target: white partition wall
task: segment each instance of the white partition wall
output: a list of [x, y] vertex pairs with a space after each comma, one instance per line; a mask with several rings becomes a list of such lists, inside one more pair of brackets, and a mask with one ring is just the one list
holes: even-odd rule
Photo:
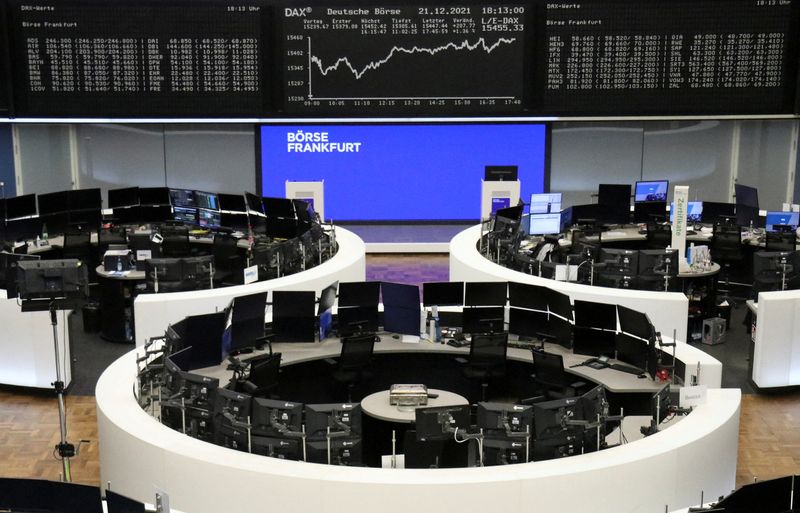
[[314, 210], [323, 222], [325, 219], [324, 184], [324, 180], [306, 182], [286, 180], [285, 185], [285, 197], [291, 199], [297, 199], [311, 202]]
[[298, 273], [275, 279], [244, 285], [197, 291], [154, 294], [141, 294], [134, 300], [135, 333], [137, 345], [142, 345], [151, 337], [162, 336], [168, 326], [188, 316], [215, 312], [224, 309], [234, 297], [260, 292], [276, 290], [316, 291], [317, 295], [332, 282], [365, 281], [366, 275], [365, 244], [358, 236], [341, 228], [336, 228], [336, 239], [339, 247], [337, 252], [332, 258], [320, 265]]
[[516, 205], [519, 200], [520, 196], [521, 185], [519, 180], [509, 181], [487, 181], [483, 180], [481, 192], [481, 219], [488, 219], [492, 213], [493, 202], [495, 199], [506, 200], [509, 207]]
[[782, 387], [800, 385], [800, 290], [777, 292], [761, 292], [758, 297], [752, 380], [760, 388]]
[[617, 289], [562, 282], [534, 276], [510, 269], [494, 263], [480, 254], [476, 246], [480, 237], [480, 226], [475, 226], [465, 230], [454, 237], [450, 244], [450, 281], [514, 281], [544, 286], [569, 295], [573, 299], [597, 302], [619, 304], [646, 313], [657, 330], [666, 336], [672, 337], [674, 331], [676, 341], [683, 343], [687, 341], [688, 307], [688, 300], [683, 293], [673, 292], [659, 292]]

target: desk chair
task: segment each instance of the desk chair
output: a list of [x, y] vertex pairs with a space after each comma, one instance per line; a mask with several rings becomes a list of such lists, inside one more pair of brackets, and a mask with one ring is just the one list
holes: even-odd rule
[[741, 241], [741, 230], [739, 226], [719, 223], [715, 223], [713, 229], [713, 233], [709, 248], [711, 254], [712, 260], [721, 266], [720, 281], [725, 284], [725, 289], [718, 289], [717, 293], [724, 292], [725, 297], [729, 297], [731, 284], [730, 277], [732, 265], [742, 263], [744, 254]]
[[766, 232], [766, 241], [765, 246], [766, 251], [796, 251], [796, 235], [794, 231], [784, 233], [780, 232]]
[[214, 266], [214, 280], [215, 286], [222, 284], [241, 284], [243, 279], [241, 258], [239, 257], [236, 238], [230, 235], [218, 233], [214, 235], [212, 251]]
[[69, 259], [78, 259], [86, 265], [89, 272], [90, 281], [96, 282], [96, 276], [95, 271], [97, 259], [93, 248], [91, 244], [91, 231], [68, 230], [64, 235], [64, 240], [62, 252], [62, 258]]
[[101, 230], [98, 235], [98, 244], [99, 254], [101, 257], [109, 250], [111, 245], [125, 245], [127, 250], [127, 237], [124, 229], [115, 228], [115, 229]]
[[356, 385], [372, 377], [372, 373], [370, 369], [374, 347], [375, 333], [363, 333], [343, 338], [340, 356], [332, 373], [333, 377], [336, 382], [347, 386], [347, 402], [353, 402], [353, 391]]
[[506, 361], [508, 338], [508, 332], [500, 332], [498, 333], [474, 333], [471, 337], [469, 357], [463, 370], [465, 377], [472, 381], [479, 381], [481, 386], [481, 401], [487, 401], [488, 381], [493, 379], [506, 377]]
[[249, 359], [249, 369], [248, 376], [236, 386], [237, 391], [249, 394], [254, 397], [266, 397], [277, 388], [279, 381], [279, 372], [282, 355], [282, 353], [274, 353], [270, 353]]
[[169, 258], [178, 257], [189, 256], [191, 251], [188, 227], [184, 226], [172, 226], [168, 227], [164, 227], [161, 232], [163, 239], [161, 246], [162, 255]]
[[533, 378], [536, 384], [542, 388], [545, 395], [550, 399], [556, 399], [576, 396], [579, 392], [586, 384], [581, 381], [574, 381], [574, 377], [566, 372], [563, 363], [563, 359], [562, 355], [549, 353], [533, 348], [532, 352], [534, 368], [534, 373]]
[[653, 221], [647, 222], [647, 238], [646, 247], [649, 249], [663, 249], [671, 245], [672, 241], [672, 234], [671, 225], [660, 224]]

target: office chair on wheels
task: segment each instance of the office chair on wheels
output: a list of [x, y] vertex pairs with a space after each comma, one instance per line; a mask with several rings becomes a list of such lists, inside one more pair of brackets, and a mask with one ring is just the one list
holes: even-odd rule
[[215, 286], [223, 284], [228, 285], [241, 284], [243, 280], [242, 273], [243, 269], [241, 259], [238, 254], [237, 239], [230, 235], [218, 233], [214, 235], [212, 251], [214, 266], [214, 280]]
[[663, 249], [671, 245], [672, 241], [672, 232], [671, 225], [665, 225], [650, 220], [647, 224], [647, 238], [646, 247], [649, 249]]
[[479, 381], [481, 386], [481, 401], [487, 401], [487, 392], [490, 380], [506, 377], [506, 361], [508, 338], [508, 332], [501, 332], [497, 333], [474, 333], [471, 337], [469, 358], [464, 362], [463, 375], [471, 381]]
[[347, 386], [347, 402], [353, 402], [353, 391], [357, 385], [371, 378], [373, 374], [370, 368], [373, 354], [375, 337], [375, 333], [362, 333], [350, 336], [343, 337], [341, 352], [338, 361], [328, 361], [337, 365], [332, 373], [333, 379], [338, 383]]
[[563, 363], [563, 359], [562, 355], [549, 353], [538, 349], [532, 348], [532, 352], [534, 368], [533, 380], [540, 387], [548, 399], [556, 399], [577, 396], [587, 383], [580, 381], [576, 381], [575, 377], [566, 372]]
[[717, 303], [719, 303], [719, 296], [720, 292], [724, 292], [723, 297], [732, 301], [730, 296], [731, 292], [731, 269], [733, 265], [740, 264], [743, 260], [744, 255], [741, 240], [741, 230], [738, 225], [732, 224], [715, 223], [713, 229], [713, 234], [710, 243], [710, 251], [712, 260], [721, 266], [720, 279], [717, 283], [723, 283], [726, 288], [721, 290], [718, 286], [717, 293]]
[[234, 388], [236, 391], [248, 394], [254, 397], [268, 397], [270, 393], [276, 389], [279, 383], [279, 373], [282, 353], [272, 353], [271, 348], [269, 353], [252, 358], [242, 363], [249, 364], [249, 371], [247, 377], [242, 381], [235, 383]]
[[788, 232], [766, 232], [765, 250], [769, 252], [782, 251], [794, 251], [797, 249], [796, 244], [796, 235], [794, 231]]
[[191, 252], [189, 237], [189, 228], [186, 226], [164, 226], [161, 230], [161, 234], [163, 238], [161, 246], [162, 255], [165, 257], [182, 257], [189, 256]]

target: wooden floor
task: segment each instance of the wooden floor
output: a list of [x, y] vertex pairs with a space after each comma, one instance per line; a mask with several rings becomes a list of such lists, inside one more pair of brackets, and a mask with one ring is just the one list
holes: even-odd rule
[[[789, 474], [800, 474], [800, 392], [775, 396], [759, 395], [744, 395], [742, 400], [737, 477], [737, 486], [752, 482], [755, 477], [761, 480]], [[62, 468], [60, 462], [53, 458], [53, 448], [59, 440], [58, 411], [56, 400], [51, 396], [30, 394], [14, 390], [0, 389], [0, 477], [37, 477], [58, 479]], [[94, 398], [86, 396], [67, 396], [69, 441], [76, 444], [80, 439], [88, 439], [91, 443], [82, 447], [80, 455], [72, 460], [72, 475], [75, 482], [99, 485], [99, 455]], [[445, 255], [370, 255], [368, 259], [368, 279], [420, 284], [419, 282], [448, 280], [448, 261]]]

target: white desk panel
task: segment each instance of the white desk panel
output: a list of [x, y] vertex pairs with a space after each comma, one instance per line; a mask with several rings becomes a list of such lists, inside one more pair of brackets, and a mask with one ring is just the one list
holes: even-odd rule
[[598, 302], [619, 304], [646, 313], [655, 327], [663, 336], [672, 338], [674, 330], [676, 341], [683, 343], [687, 341], [688, 309], [689, 300], [682, 292], [660, 292], [618, 289], [556, 281], [527, 274], [501, 266], [489, 260], [479, 253], [477, 246], [480, 237], [481, 226], [473, 226], [456, 235], [450, 242], [450, 281], [514, 281], [542, 286], [567, 294], [573, 299]]
[[224, 309], [234, 297], [273, 290], [314, 291], [319, 295], [322, 290], [336, 280], [341, 282], [364, 281], [366, 277], [365, 243], [352, 232], [336, 227], [336, 240], [339, 246], [337, 253], [330, 259], [322, 264], [301, 272], [279, 278], [257, 282], [251, 284], [196, 291], [155, 294], [139, 294], [134, 301], [135, 330], [137, 347], [141, 347], [150, 337], [162, 336], [169, 324], [177, 322], [187, 316], [210, 313]]
[[261, 513], [265, 508], [303, 513], [407, 513], [411, 511], [454, 511], [482, 513], [489, 511], [512, 511], [530, 508], [540, 511], [612, 513], [643, 513], [683, 507], [696, 503], [702, 490], [709, 497], [728, 493], [735, 486], [735, 477], [741, 392], [736, 389], [709, 389], [707, 402], [679, 423], [651, 437], [600, 452], [556, 460], [495, 467], [451, 469], [386, 469], [341, 467], [281, 460], [235, 451], [193, 439], [161, 425], [140, 408], [131, 392], [136, 373], [135, 350], [114, 362], [100, 378], [96, 392], [101, 461], [101, 482], [110, 481], [114, 490], [141, 500], [149, 500], [155, 486], [169, 491], [173, 506], [194, 513], [218, 513], [222, 511]]
[[800, 385], [800, 290], [790, 290], [778, 292], [760, 292], [754, 309], [757, 316], [753, 362], [753, 382], [760, 388], [782, 387]]

